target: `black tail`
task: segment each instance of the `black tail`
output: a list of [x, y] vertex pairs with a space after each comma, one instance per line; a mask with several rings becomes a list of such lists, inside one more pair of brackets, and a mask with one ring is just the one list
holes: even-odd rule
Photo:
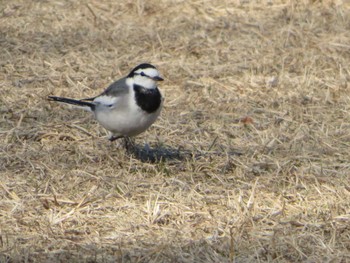
[[79, 106], [83, 106], [88, 107], [92, 110], [94, 110], [95, 106], [95, 104], [89, 102], [77, 100], [61, 97], [52, 96], [48, 96], [48, 99], [52, 101], [62, 102], [65, 103]]

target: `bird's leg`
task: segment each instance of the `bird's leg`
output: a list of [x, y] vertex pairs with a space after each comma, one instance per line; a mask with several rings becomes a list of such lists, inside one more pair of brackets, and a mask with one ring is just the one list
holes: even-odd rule
[[123, 142], [124, 146], [125, 149], [130, 152], [131, 151], [133, 151], [135, 146], [133, 141], [130, 137], [126, 136], [121, 136], [123, 135], [118, 136], [114, 136], [112, 133], [109, 138], [109, 141], [113, 142], [113, 141], [123, 138]]
[[130, 152], [134, 151], [135, 147], [135, 145], [133, 141], [130, 137], [125, 136], [124, 139], [124, 146], [127, 151]]
[[114, 136], [112, 133], [109, 138], [109, 141], [113, 142], [114, 141], [121, 138], [124, 138], [124, 136]]

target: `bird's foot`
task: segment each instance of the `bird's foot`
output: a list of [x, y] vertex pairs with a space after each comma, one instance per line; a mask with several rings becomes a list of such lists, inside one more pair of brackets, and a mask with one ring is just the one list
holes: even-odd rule
[[130, 137], [126, 136], [116, 136], [112, 135], [109, 137], [109, 141], [112, 142], [116, 141], [117, 140], [122, 138], [123, 139], [122, 144], [124, 148], [125, 148], [127, 152], [133, 152], [135, 149], [135, 144], [133, 140]]
[[124, 137], [124, 147], [128, 153], [134, 153], [137, 148], [135, 143], [134, 140], [129, 137]]

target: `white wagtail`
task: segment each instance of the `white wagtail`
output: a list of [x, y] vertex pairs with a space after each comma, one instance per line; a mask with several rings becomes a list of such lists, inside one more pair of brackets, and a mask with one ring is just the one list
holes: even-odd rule
[[109, 138], [110, 142], [120, 138], [127, 138], [138, 135], [143, 132], [153, 124], [159, 115], [163, 104], [163, 98], [157, 86], [157, 81], [164, 81], [158, 70], [152, 65], [147, 63], [143, 63], [134, 68], [127, 76], [118, 80], [113, 83], [102, 93], [96, 97], [78, 100], [68, 98], [52, 96], [47, 97], [51, 100], [75, 105], [93, 112], [96, 119], [101, 125], [111, 133]]

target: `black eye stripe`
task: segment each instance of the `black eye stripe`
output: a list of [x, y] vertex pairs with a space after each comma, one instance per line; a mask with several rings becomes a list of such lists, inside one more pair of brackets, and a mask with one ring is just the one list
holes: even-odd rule
[[144, 77], [153, 78], [149, 76], [143, 72], [139, 73], [135, 73], [135, 75], [139, 75]]
[[132, 75], [136, 76], [134, 75], [139, 75], [145, 77], [155, 80], [164, 80], [162, 78], [158, 76], [152, 77], [146, 74], [142, 71], [140, 73], [136, 73], [136, 72]]

